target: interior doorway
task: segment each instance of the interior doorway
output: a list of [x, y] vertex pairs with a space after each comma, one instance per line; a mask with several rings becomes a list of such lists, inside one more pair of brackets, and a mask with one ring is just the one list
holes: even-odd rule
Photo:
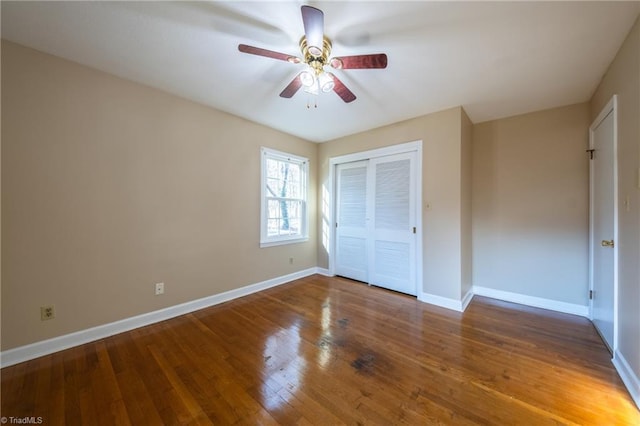
[[618, 276], [617, 261], [618, 257], [617, 238], [617, 206], [618, 202], [617, 189], [617, 100], [615, 95], [591, 125], [589, 133], [590, 139], [590, 235], [590, 318], [612, 354], [617, 346], [617, 280]]

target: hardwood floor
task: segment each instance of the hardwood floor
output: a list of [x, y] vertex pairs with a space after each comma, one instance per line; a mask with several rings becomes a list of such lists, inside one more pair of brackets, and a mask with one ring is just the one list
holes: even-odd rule
[[515, 424], [538, 425], [553, 424], [640, 425], [640, 415], [614, 369], [608, 353], [588, 319], [475, 296], [464, 314], [424, 304], [410, 297], [342, 279], [313, 276], [237, 300], [3, 369], [1, 416], [19, 418], [27, 416], [41, 417], [44, 424], [166, 425], [177, 424], [381, 424]]

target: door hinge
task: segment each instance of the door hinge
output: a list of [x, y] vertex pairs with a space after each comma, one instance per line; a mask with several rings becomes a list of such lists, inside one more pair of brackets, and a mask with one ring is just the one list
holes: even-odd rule
[[416, 234], [416, 227], [413, 227], [413, 234]]
[[595, 149], [590, 149], [586, 150], [587, 154], [588, 152], [591, 160], [595, 159], [594, 158], [594, 155]]
[[337, 228], [338, 228], [338, 224], [336, 221], [335, 226]]
[[589, 299], [592, 300], [593, 298], [593, 290], [589, 290]]

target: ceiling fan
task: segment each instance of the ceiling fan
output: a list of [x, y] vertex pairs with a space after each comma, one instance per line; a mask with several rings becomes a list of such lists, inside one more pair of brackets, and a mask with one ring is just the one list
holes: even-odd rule
[[295, 64], [305, 63], [306, 67], [288, 84], [279, 95], [284, 98], [291, 98], [302, 86], [306, 92], [313, 94], [333, 91], [346, 103], [354, 101], [356, 97], [333, 73], [323, 70], [326, 64], [335, 69], [381, 69], [387, 67], [387, 57], [385, 53], [337, 57], [329, 57], [332, 46], [331, 40], [324, 35], [324, 15], [322, 11], [310, 6], [302, 6], [301, 11], [305, 34], [301, 39], [299, 45], [303, 58], [243, 44], [239, 44], [238, 48], [240, 52], [286, 61]]

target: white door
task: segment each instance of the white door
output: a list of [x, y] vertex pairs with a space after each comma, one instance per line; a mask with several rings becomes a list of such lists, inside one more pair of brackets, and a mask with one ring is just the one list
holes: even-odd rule
[[615, 350], [615, 311], [616, 307], [615, 288], [615, 273], [616, 251], [615, 246], [616, 186], [615, 178], [616, 172], [615, 161], [615, 113], [612, 105], [605, 109], [599, 118], [595, 121], [590, 130], [590, 146], [592, 157], [590, 169], [591, 179], [591, 234], [590, 238], [591, 266], [591, 313], [592, 321], [610, 350]]
[[336, 274], [400, 292], [416, 295], [416, 178], [416, 153], [410, 152], [363, 161], [341, 164], [336, 167], [337, 180], [336, 219]]
[[368, 268], [367, 247], [368, 225], [366, 213], [368, 165], [368, 161], [362, 161], [337, 165], [337, 197], [336, 201], [337, 207], [336, 221], [339, 225], [336, 234], [336, 261], [335, 270], [336, 274], [368, 283]]
[[415, 267], [416, 263], [415, 192], [415, 153], [405, 153], [396, 155], [372, 159], [370, 163], [370, 175], [373, 180], [373, 192], [368, 210], [372, 217], [371, 235], [372, 240], [369, 246], [370, 272], [369, 283], [374, 285], [409, 294], [416, 295]]

